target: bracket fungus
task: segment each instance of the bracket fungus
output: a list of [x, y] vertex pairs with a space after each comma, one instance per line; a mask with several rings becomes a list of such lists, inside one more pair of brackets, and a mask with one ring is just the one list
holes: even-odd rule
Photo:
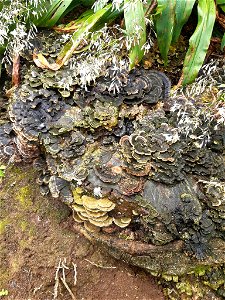
[[99, 232], [100, 228], [107, 227], [115, 223], [118, 227], [122, 228], [126, 227], [130, 224], [131, 218], [121, 217], [122, 218], [117, 217], [113, 217], [115, 214], [114, 210], [116, 206], [116, 204], [107, 198], [99, 198], [99, 199], [85, 195], [81, 188], [76, 188], [73, 192], [74, 201], [71, 206], [73, 210], [73, 214], [75, 221], [80, 223], [84, 223], [85, 227], [88, 231], [90, 225], [90, 230]]
[[[140, 243], [146, 251], [168, 251], [171, 242], [182, 248], [183, 253], [188, 253], [189, 257], [204, 261], [205, 257], [212, 257], [214, 239], [224, 240], [225, 220], [224, 189], [225, 175], [224, 146], [225, 126], [218, 114], [210, 110], [205, 102], [182, 96], [170, 97], [170, 79], [164, 74], [154, 70], [146, 70], [140, 67], [128, 74], [121, 71], [121, 85], [119, 90], [112, 92], [110, 72], [89, 85], [86, 91], [80, 86], [76, 74], [66, 65], [57, 71], [39, 69], [30, 62], [22, 66], [21, 83], [10, 97], [9, 114], [11, 124], [0, 125], [0, 158], [8, 159], [13, 155], [26, 159], [32, 159], [41, 153], [45, 164], [36, 165], [40, 173], [39, 183], [44, 195], [50, 191], [53, 197], [61, 197], [72, 209], [75, 222], [79, 222], [84, 230], [93, 234], [98, 232], [98, 237], [108, 245], [111, 233], [115, 240], [123, 236], [134, 241], [137, 248]], [[53, 56], [57, 46], [46, 48], [49, 57]], [[118, 240], [117, 247], [125, 242]], [[131, 262], [134, 258], [128, 255]]]

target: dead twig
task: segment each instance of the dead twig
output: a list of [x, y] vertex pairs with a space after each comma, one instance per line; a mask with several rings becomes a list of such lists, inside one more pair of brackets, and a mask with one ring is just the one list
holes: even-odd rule
[[225, 16], [224, 15], [219, 13], [218, 8], [216, 10], [216, 19], [217, 21], [224, 30], [225, 28]]
[[151, 13], [157, 6], [157, 1], [156, 0], [152, 0], [152, 1], [147, 10], [146, 9], [145, 17], [147, 17], [150, 13], [151, 15]]
[[19, 84], [20, 78], [19, 78], [20, 62], [20, 57], [19, 53], [14, 53], [13, 57], [13, 61], [12, 78], [12, 86], [15, 87], [13, 86], [17, 87]]

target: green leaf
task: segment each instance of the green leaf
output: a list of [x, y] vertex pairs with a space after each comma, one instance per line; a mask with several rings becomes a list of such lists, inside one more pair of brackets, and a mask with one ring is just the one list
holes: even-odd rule
[[92, 15], [93, 15], [93, 10], [91, 9], [86, 11], [80, 15], [80, 17], [75, 20], [70, 22], [67, 24], [61, 24], [55, 27], [54, 29], [57, 31], [61, 32], [65, 31], [72, 32], [76, 31], [79, 27], [82, 27], [85, 21]]
[[158, 14], [154, 16], [155, 30], [156, 28], [157, 38], [158, 44], [161, 55], [165, 62], [166, 65], [168, 61], [167, 57], [170, 45], [171, 45], [172, 38], [174, 25], [175, 21], [175, 16], [176, 0], [158, 0], [157, 2], [160, 7], [164, 7], [164, 8], [161, 13]]
[[73, 2], [73, 4], [79, 5], [79, 2], [81, 1], [75, 0], [77, 1], [69, 0], [65, 0], [67, 1], [61, 0], [55, 0], [51, 2], [50, 1], [41, 8], [45, 11], [47, 11], [41, 16], [43, 17], [39, 18], [35, 21], [35, 25], [41, 27], [51, 27], [55, 25], [56, 23], [62, 16], [69, 6], [70, 6], [71, 2]]
[[223, 10], [224, 13], [225, 11], [225, 0], [216, 0], [216, 4], [220, 6], [219, 7]]
[[198, 0], [198, 23], [194, 33], [191, 37], [189, 41], [189, 47], [185, 57], [183, 69], [183, 79], [182, 84], [185, 85], [194, 81], [203, 63], [209, 46], [213, 28], [215, 22], [216, 14], [215, 4], [213, 0]]
[[175, 22], [172, 39], [172, 43], [175, 44], [177, 41], [179, 37], [183, 26], [187, 21], [192, 11], [194, 4], [196, 0], [180, 1], [179, 0], [176, 2], [175, 13]]
[[[49, 0], [45, 0], [42, 4], [40, 8], [40, 13], [41, 17], [37, 18], [35, 16], [32, 20], [35, 24], [36, 26], [43, 27], [51, 27], [55, 25], [58, 21], [59, 19], [63, 17], [72, 10], [76, 7], [82, 5], [86, 7], [91, 7], [95, 1], [93, 0], [80, 0], [82, 1], [76, 0], [65, 0], [67, 1], [61, 0], [55, 0], [51, 2]], [[31, 9], [35, 9], [33, 8], [31, 4]]]
[[219, 6], [223, 11], [224, 13], [225, 11], [225, 4], [223, 4]]
[[90, 7], [94, 4], [95, 0], [82, 0], [81, 2], [83, 6], [88, 7]]
[[224, 33], [221, 43], [221, 49], [223, 52], [225, 45], [225, 33]]
[[165, 9], [166, 5], [164, 4], [165, 5], [160, 5], [158, 4], [156, 8], [156, 13], [155, 11], [154, 16], [161, 14], [164, 9]]
[[105, 7], [107, 5], [108, 1], [109, 0], [97, 0], [99, 1], [95, 1], [94, 8], [94, 12], [96, 12], [101, 9]]
[[145, 17], [144, 12], [143, 5], [141, 0], [124, 0], [124, 15], [126, 30], [128, 41], [131, 45], [129, 51], [129, 57], [130, 63], [129, 68], [132, 69], [135, 65], [139, 63], [142, 58], [144, 54], [143, 44], [144, 45], [146, 41], [146, 32]]
[[97, 23], [93, 26], [92, 31], [96, 31], [100, 29], [106, 24], [110, 24], [112, 22], [119, 16], [123, 13], [123, 7], [119, 8], [121, 9], [113, 10], [110, 9], [96, 22]]
[[225, 0], [216, 0], [216, 4], [218, 5], [225, 4]]
[[[93, 28], [100, 19], [107, 13], [112, 10], [111, 9], [112, 5], [110, 4], [93, 14], [86, 19], [85, 20], [81, 27], [72, 35], [71, 40], [67, 43], [65, 45], [58, 55], [56, 62], [56, 64], [60, 66], [64, 64], [72, 55], [73, 53], [79, 45], [82, 39], [86, 38], [93, 29]], [[104, 26], [105, 22], [101, 25]]]

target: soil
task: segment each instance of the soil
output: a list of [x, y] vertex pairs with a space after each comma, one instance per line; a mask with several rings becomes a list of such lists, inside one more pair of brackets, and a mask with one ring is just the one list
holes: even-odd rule
[[155, 279], [140, 269], [134, 268], [112, 258], [105, 252], [89, 242], [86, 238], [77, 233], [73, 229], [73, 222], [70, 209], [64, 204], [58, 200], [50, 197], [44, 197], [40, 195], [38, 186], [35, 181], [38, 176], [29, 164], [9, 167], [1, 183], [0, 197], [0, 299], [27, 300], [69, 299], [84, 300], [126, 300], [161, 300], [165, 298]]

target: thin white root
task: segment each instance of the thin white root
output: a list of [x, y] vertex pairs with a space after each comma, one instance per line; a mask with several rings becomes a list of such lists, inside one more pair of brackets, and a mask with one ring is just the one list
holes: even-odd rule
[[86, 261], [95, 266], [99, 268], [106, 269], [116, 269], [116, 267], [114, 266], [104, 266], [91, 261], [87, 259], [85, 259]]
[[60, 259], [56, 270], [55, 277], [55, 283], [54, 288], [53, 299], [57, 299], [58, 294], [59, 280], [59, 271], [61, 268], [61, 259]]
[[[70, 270], [70, 269], [66, 264], [66, 259], [64, 258], [63, 262], [61, 258], [60, 259], [58, 265], [56, 269], [55, 276], [55, 281], [53, 295], [53, 299], [57, 299], [58, 295], [58, 289], [61, 281], [66, 289], [69, 293], [72, 299], [72, 300], [76, 300], [76, 298], [72, 291], [68, 285], [66, 279], [66, 270]], [[74, 285], [76, 285], [77, 281], [77, 265], [72, 262], [74, 274]]]
[[72, 298], [72, 300], [76, 300], [76, 298], [73, 293], [69, 287], [67, 283], [64, 279], [65, 278], [60, 277], [61, 280], [67, 290], [71, 296]]
[[74, 271], [74, 285], [78, 284], [77, 283], [77, 265], [72, 262]]

